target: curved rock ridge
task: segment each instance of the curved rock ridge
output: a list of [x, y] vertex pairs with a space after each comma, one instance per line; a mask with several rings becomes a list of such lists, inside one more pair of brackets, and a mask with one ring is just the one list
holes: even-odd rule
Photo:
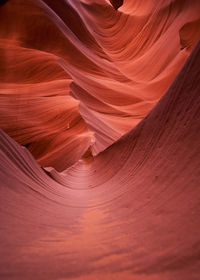
[[0, 261], [0, 278], [5, 279], [62, 279], [89, 280], [98, 279], [173, 280], [177, 279], [188, 280], [198, 280], [200, 272], [199, 254], [200, 234], [199, 214], [200, 184], [200, 135], [199, 131], [200, 117], [200, 42], [199, 42], [176, 78], [160, 101], [138, 125], [112, 145], [94, 158], [88, 151], [83, 159], [61, 173], [41, 168], [26, 148], [19, 145], [4, 132], [0, 131], [0, 190], [1, 250], [3, 257]]
[[93, 156], [104, 150], [139, 123], [153, 107], [168, 88], [189, 55], [200, 36], [200, 7], [199, 0], [190, 1], [170, 0], [157, 1], [153, 0], [116, 1], [102, 0], [61, 0], [57, 1], [49, 0], [11, 0], [1, 4], [0, 9], [1, 24], [0, 36], [0, 127], [19, 143], [26, 146], [42, 166], [55, 168], [61, 172], [78, 161], [89, 149]]

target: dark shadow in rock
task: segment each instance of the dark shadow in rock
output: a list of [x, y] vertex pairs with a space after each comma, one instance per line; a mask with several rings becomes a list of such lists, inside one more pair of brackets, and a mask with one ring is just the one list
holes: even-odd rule
[[110, 2], [115, 9], [116, 10], [122, 6], [123, 4], [123, 0], [110, 0]]
[[8, 0], [0, 0], [0, 6], [4, 5], [7, 1], [8, 3]]

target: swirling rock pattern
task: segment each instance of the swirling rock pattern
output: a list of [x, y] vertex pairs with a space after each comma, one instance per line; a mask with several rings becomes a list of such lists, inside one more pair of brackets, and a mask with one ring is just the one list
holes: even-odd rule
[[157, 1], [61, 0], [57, 1], [47, 0], [9, 0], [1, 2], [0, 11], [0, 123], [1, 129], [0, 134], [0, 244], [1, 248], [0, 279], [57, 279], [92, 280], [96, 279], [159, 280], [198, 280], [200, 273], [200, 221], [199, 217], [200, 205], [200, 129], [200, 41], [200, 1], [165, 0]]

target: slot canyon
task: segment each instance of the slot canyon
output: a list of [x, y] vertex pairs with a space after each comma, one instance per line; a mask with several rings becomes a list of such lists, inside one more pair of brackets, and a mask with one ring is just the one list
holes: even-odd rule
[[200, 0], [194, 0], [0, 0], [0, 9], [0, 279], [23, 280], [200, 280], [200, 274]]

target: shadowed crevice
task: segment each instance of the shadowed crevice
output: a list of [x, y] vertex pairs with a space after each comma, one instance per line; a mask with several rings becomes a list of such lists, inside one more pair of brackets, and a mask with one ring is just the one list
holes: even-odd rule
[[122, 6], [123, 4], [123, 0], [110, 0], [110, 2], [115, 9], [116, 10]]

